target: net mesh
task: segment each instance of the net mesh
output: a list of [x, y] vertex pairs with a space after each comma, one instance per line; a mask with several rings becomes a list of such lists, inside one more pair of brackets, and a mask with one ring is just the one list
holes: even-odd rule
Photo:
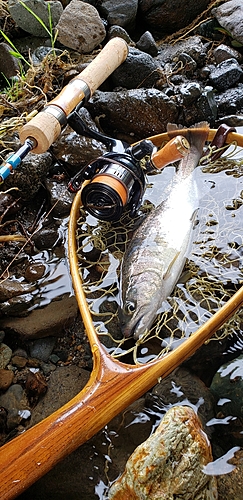
[[[242, 284], [243, 241], [242, 230], [243, 200], [243, 169], [240, 150], [233, 145], [227, 155], [198, 169], [198, 183], [202, 193], [197, 218], [197, 223], [194, 229], [192, 247], [182, 274], [172, 294], [163, 302], [151, 329], [136, 341], [132, 339], [124, 339], [121, 333], [119, 322], [119, 278], [121, 263], [126, 247], [136, 229], [147, 214], [159, 200], [154, 201], [152, 195], [146, 190], [144, 202], [136, 217], [131, 218], [128, 213], [124, 213], [118, 222], [106, 222], [96, 220], [81, 208], [77, 228], [77, 247], [79, 266], [84, 290], [97, 334], [112, 356], [130, 363], [143, 363], [164, 355], [177, 346], [192, 334], [233, 295]], [[241, 309], [210, 339], [218, 340], [238, 333], [242, 319]], [[160, 185], [159, 192], [162, 193], [166, 182], [163, 171], [152, 178], [151, 185]]]

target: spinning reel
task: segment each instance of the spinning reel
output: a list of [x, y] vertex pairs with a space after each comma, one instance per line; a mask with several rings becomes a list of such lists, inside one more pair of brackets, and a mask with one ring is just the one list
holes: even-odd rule
[[[145, 188], [146, 180], [145, 175], [179, 159], [189, 152], [190, 147], [188, 141], [183, 136], [178, 136], [171, 140], [161, 151], [166, 150], [167, 155], [161, 155], [150, 140], [145, 139], [132, 146], [122, 141], [107, 136], [88, 127], [82, 119], [77, 108], [68, 116], [67, 121], [74, 131], [81, 135], [91, 137], [105, 144], [109, 151], [86, 166], [81, 169], [69, 183], [68, 188], [70, 192], [77, 192], [82, 186], [81, 195], [81, 200], [84, 207], [89, 213], [99, 219], [109, 221], [115, 221], [119, 219], [127, 205], [132, 215], [137, 211], [141, 204]], [[168, 151], [170, 152], [168, 160]], [[86, 184], [85, 181], [91, 181]]]

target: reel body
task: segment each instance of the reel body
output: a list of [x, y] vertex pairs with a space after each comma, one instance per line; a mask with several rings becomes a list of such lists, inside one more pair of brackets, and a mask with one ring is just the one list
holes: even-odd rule
[[[101, 220], [114, 221], [119, 219], [127, 205], [132, 215], [137, 211], [141, 204], [146, 184], [146, 174], [158, 171], [168, 164], [173, 163], [189, 153], [190, 146], [186, 138], [180, 135], [173, 138], [159, 151], [151, 140], [145, 139], [132, 146], [122, 141], [107, 136], [88, 127], [82, 119], [77, 108], [67, 118], [69, 125], [79, 134], [91, 137], [105, 144], [109, 151], [86, 166], [81, 169], [69, 183], [68, 188], [70, 192], [76, 192], [82, 188], [81, 193], [81, 200], [84, 207], [90, 214]], [[83, 187], [82, 186], [85, 181], [91, 181]]]
[[[145, 172], [141, 165], [141, 160], [146, 157], [150, 158], [153, 152], [154, 148], [152, 141], [146, 139], [131, 147], [126, 143], [106, 136], [87, 127], [80, 116], [77, 109], [68, 118], [68, 123], [77, 133], [91, 137], [105, 144], [109, 150], [111, 150], [81, 169], [69, 183], [68, 188], [70, 192], [76, 192], [82, 188], [81, 193], [81, 200], [84, 207], [90, 214], [101, 220], [114, 221], [118, 220], [122, 214], [123, 210], [127, 205], [132, 214], [136, 212], [141, 204], [146, 184]], [[85, 181], [91, 181], [83, 187], [82, 186]]]

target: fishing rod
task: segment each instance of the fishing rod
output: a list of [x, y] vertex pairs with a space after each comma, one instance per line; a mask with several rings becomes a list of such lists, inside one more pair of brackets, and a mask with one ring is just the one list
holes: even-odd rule
[[82, 72], [69, 82], [55, 98], [40, 112], [26, 124], [22, 128], [19, 133], [19, 137], [22, 144], [18, 151], [12, 154], [0, 167], [0, 183], [3, 183], [8, 176], [19, 166], [21, 162], [30, 151], [37, 154], [46, 152], [59, 136], [63, 128], [67, 123], [68, 115], [73, 111], [76, 106], [82, 106], [87, 102], [94, 92], [112, 73], [116, 68], [124, 62], [128, 54], [128, 45], [122, 38], [116, 37], [110, 40], [96, 57]]

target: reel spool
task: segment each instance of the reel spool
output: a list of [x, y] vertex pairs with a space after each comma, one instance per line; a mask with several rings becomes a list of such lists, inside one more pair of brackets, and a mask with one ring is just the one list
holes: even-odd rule
[[138, 161], [148, 154], [150, 155], [153, 149], [153, 144], [149, 141], [142, 141], [139, 145], [129, 148], [130, 151], [122, 154], [114, 153], [108, 153], [94, 162], [92, 166], [98, 172], [92, 177], [91, 182], [85, 185], [81, 192], [81, 201], [86, 210], [92, 215], [101, 220], [114, 221], [119, 219], [126, 205], [128, 205], [132, 214], [140, 207], [145, 187], [145, 177], [144, 173]]

